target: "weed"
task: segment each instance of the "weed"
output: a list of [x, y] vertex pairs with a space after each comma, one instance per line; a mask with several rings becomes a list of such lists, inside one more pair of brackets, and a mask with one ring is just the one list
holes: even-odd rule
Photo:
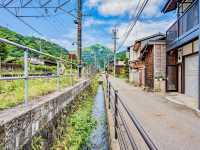
[[[14, 81], [0, 81], [0, 110], [9, 108], [17, 105], [23, 103], [24, 95], [24, 81], [22, 80], [16, 80]], [[35, 79], [33, 80], [29, 80], [28, 83], [28, 92], [29, 100], [31, 100], [35, 99], [39, 96], [43, 96], [52, 92], [56, 91], [57, 87], [57, 79]], [[68, 77], [61, 77], [60, 80], [60, 84], [61, 88], [64, 88], [70, 85], [71, 85], [70, 78]]]
[[73, 111], [70, 115], [65, 118], [62, 125], [64, 126], [60, 128], [60, 133], [64, 132], [62, 136], [60, 136], [61, 138], [56, 141], [52, 149], [55, 150], [68, 150], [68, 149], [72, 150], [76, 150], [80, 149], [86, 144], [89, 137], [91, 133], [93, 128], [96, 126], [96, 122], [94, 118], [92, 116], [92, 111], [94, 100], [93, 100], [97, 90], [97, 82], [95, 79], [89, 88], [80, 95], [78, 97], [74, 106], [73, 104]]

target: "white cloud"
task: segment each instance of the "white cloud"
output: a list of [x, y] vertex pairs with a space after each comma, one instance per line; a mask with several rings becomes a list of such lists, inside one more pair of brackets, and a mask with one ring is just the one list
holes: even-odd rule
[[92, 18], [88, 18], [85, 22], [84, 20], [84, 25], [82, 26], [87, 27], [89, 27], [93, 25], [102, 25], [108, 23], [103, 20], [99, 20]]
[[[136, 25], [128, 38], [124, 46], [125, 47], [129, 46], [134, 43], [135, 40], [151, 35], [156, 33], [161, 32], [165, 34], [166, 31], [172, 22], [174, 20], [154, 21], [148, 20], [150, 21], [138, 21]], [[107, 30], [107, 34], [106, 32], [104, 36], [101, 30], [94, 29], [90, 29], [83, 31], [83, 47], [86, 47], [96, 43], [99, 43], [104, 45], [112, 49], [113, 49], [112, 33], [112, 29], [110, 26]], [[69, 50], [76, 50], [76, 45], [73, 46], [71, 42], [76, 41], [76, 30], [75, 30], [69, 34], [61, 36], [60, 38], [56, 38], [52, 39], [51, 40], [60, 45], [68, 49]], [[118, 28], [118, 37], [120, 38], [118, 41], [118, 45], [122, 42], [124, 33], [125, 33], [127, 29], [128, 23], [122, 23]]]
[[[149, 18], [148, 18], [143, 21], [138, 21], [136, 25], [130, 35], [127, 41], [124, 45], [124, 47], [126, 47], [132, 44], [137, 39], [154, 34], [160, 32], [165, 33], [167, 29], [172, 22], [173, 20], [171, 19], [163, 20], [162, 16], [160, 16], [160, 10], [159, 6], [160, 4], [163, 0], [150, 0], [149, 3], [145, 9], [143, 14], [151, 17]], [[88, 17], [84, 22], [83, 27], [87, 27], [83, 29], [83, 47], [86, 47], [93, 44], [98, 43], [102, 44], [109, 47], [109, 48], [113, 48], [112, 35], [111, 29], [114, 24], [120, 20], [114, 19], [105, 20], [99, 19], [95, 19], [95, 17]], [[131, 15], [134, 11], [136, 7], [138, 0], [88, 0], [87, 2], [87, 6], [91, 7], [95, 7], [100, 13], [106, 16], [111, 15], [113, 16], [122, 15], [126, 13]], [[53, 39], [55, 42], [69, 49], [76, 49], [76, 45], [72, 47], [72, 42], [77, 40], [76, 39], [76, 31], [75, 28], [72, 32], [71, 30], [70, 33], [57, 39]], [[118, 37], [120, 37], [119, 41], [118, 39], [118, 45], [123, 39], [123, 35], [127, 29], [127, 27], [129, 23], [127, 22], [121, 22], [121, 25], [119, 25], [118, 30]], [[159, 15], [157, 19], [152, 20], [153, 16], [157, 17]], [[162, 21], [156, 20], [158, 19], [162, 19]]]
[[[88, 6], [91, 7], [97, 7], [98, 10], [101, 14], [106, 16], [107, 15], [115, 16], [122, 15], [126, 13], [127, 13], [130, 15], [132, 15], [136, 13], [136, 8], [139, 0], [89, 0], [88, 2]], [[147, 5], [144, 10], [143, 14], [147, 16], [152, 16], [160, 14], [160, 4], [161, 4], [163, 0], [149, 0], [148, 4]], [[145, 0], [141, 1], [140, 6], [141, 8], [141, 3]]]
[[[92, 28], [88, 30], [83, 30], [82, 38], [83, 44], [82, 43], [83, 48], [98, 43], [102, 44], [106, 46], [110, 46], [111, 42], [110, 43], [111, 37], [112, 36], [102, 36], [101, 33], [102, 33], [101, 30], [92, 29]], [[65, 34], [60, 36], [61, 37], [53, 38], [49, 39], [53, 42], [58, 44], [67, 49], [71, 51], [71, 50], [75, 50], [77, 49], [77, 45], [72, 45], [73, 42], [76, 42], [76, 30], [72, 30], [69, 34]]]
[[51, 38], [50, 40], [69, 50], [70, 50], [77, 48], [73, 45], [71, 44], [76, 41], [76, 30], [74, 29], [71, 30], [66, 34], [61, 35], [55, 38]]
[[102, 15], [110, 15], [115, 16], [120, 15], [126, 13], [128, 13], [134, 6], [134, 4], [132, 0], [111, 0], [107, 1], [102, 1], [100, 5], [99, 3], [98, 10]]
[[94, 7], [100, 2], [102, 1], [100, 0], [89, 0], [88, 3], [89, 8], [90, 7]]
[[156, 16], [161, 15], [161, 11], [160, 6], [163, 1], [164, 0], [149, 0], [149, 3], [148, 1], [147, 5], [144, 10], [144, 15], [149, 16]]
[[[144, 22], [138, 21], [136, 25], [133, 29], [129, 37], [124, 45], [125, 47], [129, 46], [134, 43], [135, 40], [151, 35], [156, 33], [160, 32], [165, 34], [166, 31], [169, 27], [173, 20], [165, 20], [163, 21], [146, 21]], [[128, 24], [126, 23], [125, 23], [120, 26], [119, 25], [118, 32], [118, 37], [124, 37], [124, 33], [128, 30], [127, 29]], [[120, 38], [118, 42], [121, 43], [123, 39], [124, 38]]]
[[[90, 17], [91, 18], [88, 18], [84, 21], [83, 26], [84, 27], [97, 27], [98, 25], [98, 27], [103, 25], [104, 27], [107, 26], [112, 26], [116, 24], [117, 22], [117, 20], [115, 20], [109, 19], [111, 20], [98, 19]], [[102, 29], [101, 26], [100, 28]]]

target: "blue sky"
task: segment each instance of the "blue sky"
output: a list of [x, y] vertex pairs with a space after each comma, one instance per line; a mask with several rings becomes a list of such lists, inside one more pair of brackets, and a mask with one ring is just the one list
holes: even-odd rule
[[[119, 43], [123, 40], [123, 36], [130, 22], [134, 17], [138, 0], [83, 0], [83, 11], [85, 15], [83, 19], [83, 46], [86, 47], [95, 43], [99, 43], [112, 48], [112, 29], [114, 25], [117, 25], [118, 31]], [[22, 18], [27, 22], [33, 26], [42, 33], [42, 36], [36, 33], [7, 12], [6, 10], [0, 9], [1, 13], [0, 18], [0, 25], [7, 27], [11, 29], [24, 35], [32, 35], [37, 36], [53, 41], [70, 50], [76, 49], [76, 47], [72, 45], [73, 41], [76, 41], [76, 27], [74, 23], [74, 19], [72, 16], [65, 14], [61, 11], [54, 12], [54, 10], [48, 10], [48, 13], [44, 9], [38, 10], [32, 9], [26, 10], [22, 10], [20, 14], [27, 15], [35, 15], [48, 14], [49, 17], [37, 18]], [[149, 2], [144, 10], [140, 19], [133, 30], [130, 36], [125, 44], [123, 49], [134, 42], [134, 40], [159, 32], [165, 32], [174, 21], [175, 19], [175, 13], [173, 12], [166, 14], [161, 14], [161, 9], [164, 4], [166, 0], [149, 0]], [[76, 8], [76, 0], [72, 0], [69, 4], [65, 6], [65, 10], [71, 10]], [[32, 5], [36, 4], [38, 0], [33, 0]], [[17, 5], [14, 3], [10, 5]], [[55, 2], [56, 0], [52, 0]]]

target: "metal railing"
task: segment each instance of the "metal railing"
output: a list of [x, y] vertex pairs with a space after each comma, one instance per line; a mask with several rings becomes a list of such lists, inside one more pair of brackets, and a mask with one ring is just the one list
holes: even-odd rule
[[199, 9], [198, 0], [197, 0], [180, 16], [177, 20], [167, 31], [166, 33], [167, 37], [167, 41], [169, 44], [178, 39], [190, 30], [199, 24]]
[[[0, 38], [0, 43], [4, 43], [18, 48], [19, 51], [22, 50], [24, 51], [23, 64], [23, 75], [18, 76], [4, 77], [0, 76], [0, 81], [5, 81], [20, 80], [24, 80], [24, 101], [25, 107], [28, 103], [28, 81], [31, 79], [40, 79], [45, 78], [49, 79], [52, 78], [56, 78], [57, 80], [57, 90], [59, 91], [61, 87], [60, 83], [61, 81], [61, 77], [65, 77], [66, 76], [70, 77], [71, 85], [75, 84], [74, 83], [74, 78], [73, 67], [77, 67], [77, 64], [73, 63], [72, 61], [68, 61], [58, 57], [39, 51], [35, 49], [24, 46], [8, 40], [6, 39]], [[49, 75], [29, 75], [29, 64], [28, 60], [30, 51], [31, 53], [35, 53], [41, 55], [42, 55], [55, 61], [56, 63], [56, 73]], [[65, 64], [70, 65], [70, 74], [61, 74], [60, 72], [61, 68], [61, 64]]]
[[[115, 140], [116, 139], [119, 141], [120, 149], [129, 149], [138, 150], [138, 146], [136, 143], [136, 141], [133, 134], [131, 132], [133, 128], [135, 128], [143, 140], [143, 141], [146, 145], [146, 147], [150, 150], [158, 150], [157, 146], [156, 146], [148, 135], [143, 128], [140, 123], [135, 116], [129, 109], [128, 107], [123, 101], [119, 95], [118, 91], [114, 88], [108, 80], [107, 81], [107, 93], [106, 93], [108, 100], [108, 107], [111, 111], [113, 114], [112, 116], [114, 123]], [[129, 122], [127, 121], [128, 119], [129, 121]]]

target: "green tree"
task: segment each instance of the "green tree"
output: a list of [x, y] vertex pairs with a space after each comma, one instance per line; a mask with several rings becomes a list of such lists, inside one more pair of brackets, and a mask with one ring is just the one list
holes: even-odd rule
[[124, 61], [126, 60], [126, 51], [122, 51], [120, 52], [119, 52], [116, 54], [117, 60]]
[[6, 59], [8, 55], [8, 51], [6, 47], [6, 44], [5, 43], [1, 43], [0, 41], [0, 60], [2, 61]]
[[[7, 28], [0, 26], [0, 37], [26, 46], [32, 48], [39, 50], [41, 46], [42, 52], [50, 54], [57, 57], [60, 57], [61, 53], [62, 53], [64, 59], [66, 59], [68, 53], [67, 49], [64, 48], [59, 45], [46, 40], [31, 36], [24, 36], [15, 32], [10, 30]], [[6, 48], [8, 53], [8, 57], [15, 57], [13, 58], [23, 57], [23, 50], [11, 45], [6, 45]], [[32, 53], [28, 54], [31, 56], [36, 57], [40, 56], [37, 54], [32, 52]], [[50, 57], [44, 57], [44, 54], [42, 57], [43, 57], [46, 59], [51, 60], [51, 58]], [[1, 53], [0, 55], [1, 57]]]

